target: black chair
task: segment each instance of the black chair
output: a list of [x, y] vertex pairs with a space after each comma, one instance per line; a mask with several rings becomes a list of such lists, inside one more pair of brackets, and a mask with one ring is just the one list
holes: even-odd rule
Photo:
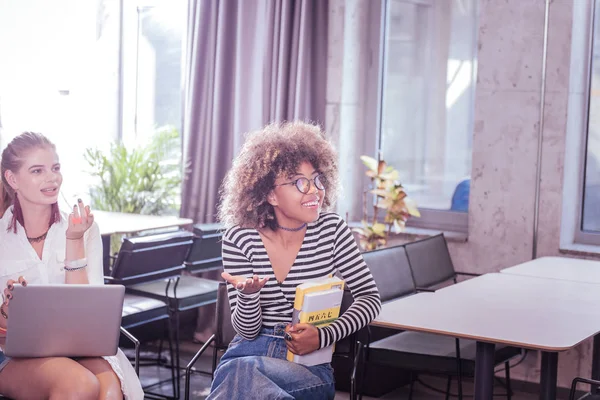
[[[377, 285], [382, 303], [390, 301], [416, 293], [416, 290], [404, 246], [393, 246], [361, 253]], [[393, 370], [386, 366], [374, 364], [369, 369], [365, 368], [361, 372], [360, 395], [370, 389], [372, 395], [380, 395], [410, 382], [412, 377], [398, 369]], [[368, 358], [368, 352], [371, 343], [399, 333], [400, 330], [376, 326], [369, 326], [358, 334], [358, 341], [365, 345], [365, 359]]]
[[456, 283], [458, 275], [471, 276], [480, 276], [478, 274], [463, 272], [457, 272], [454, 267], [448, 248], [447, 243], [443, 234], [440, 234], [417, 241], [404, 244], [415, 284], [417, 289], [426, 288], [430, 288], [449, 281]]
[[[117, 255], [108, 271], [109, 275], [104, 277], [107, 283], [122, 284], [126, 286], [122, 322], [123, 327], [130, 329], [156, 321], [164, 320], [167, 324], [169, 351], [171, 361], [176, 358], [173, 344], [174, 336], [168, 305], [165, 300], [160, 300], [144, 295], [132, 294], [130, 289], [132, 285], [158, 281], [161, 286], [170, 285], [172, 277], [178, 276], [184, 268], [183, 261], [187, 255], [192, 242], [192, 234], [183, 231], [163, 234], [125, 238]], [[171, 378], [174, 397], [178, 397], [178, 383], [175, 369], [171, 369]], [[157, 362], [161, 359], [162, 349], [162, 340], [157, 359]], [[150, 396], [162, 397], [162, 396], [148, 392], [146, 387], [145, 392]]]
[[[167, 321], [169, 316], [167, 306], [164, 302], [149, 298], [125, 293], [121, 324], [122, 330], [136, 328], [153, 322], [162, 320]], [[131, 340], [135, 346], [135, 364], [136, 372], [139, 376], [140, 356], [140, 342], [134, 337], [135, 341]], [[173, 373], [172, 380], [173, 385], [175, 385], [175, 377]], [[160, 355], [163, 351], [159, 351], [157, 362], [160, 360]], [[171, 348], [171, 357], [173, 354], [172, 345]]]
[[[179, 360], [179, 312], [216, 302], [217, 282], [190, 276], [182, 276], [181, 273], [185, 268], [184, 262], [187, 258], [193, 241], [192, 233], [184, 231], [176, 231], [167, 233], [127, 238], [123, 242], [120, 250], [111, 269], [111, 275], [107, 280], [112, 283], [120, 283], [125, 285], [127, 294], [157, 300], [166, 306], [168, 320], [169, 342], [172, 364], [172, 377], [174, 384], [174, 397], [179, 398], [180, 367]], [[136, 315], [145, 321], [155, 320], [164, 318], [164, 307], [159, 303], [153, 302], [144, 307], [140, 305], [136, 306], [143, 309], [144, 315]], [[135, 316], [127, 316], [135, 323]], [[173, 341], [176, 348], [173, 354]]]
[[209, 271], [222, 268], [222, 240], [223, 232], [221, 224], [195, 224], [193, 230], [193, 243], [186, 259], [184, 263], [187, 271], [191, 273], [196, 273]]
[[368, 266], [374, 279], [378, 289], [382, 303], [397, 299], [401, 297], [416, 293], [416, 289], [406, 251], [404, 246], [393, 246], [362, 253], [363, 258]]
[[[373, 364], [399, 368], [416, 374], [423, 373], [446, 375], [448, 378], [446, 391], [446, 398], [450, 397], [450, 385], [453, 376], [458, 378], [458, 397], [462, 400], [462, 376], [474, 376], [476, 341], [419, 332], [402, 331], [391, 336], [366, 344], [365, 365]], [[417, 293], [417, 288], [412, 278], [412, 264], [407, 256], [408, 249], [403, 246], [397, 246], [369, 252], [362, 254], [369, 267], [379, 290], [384, 303], [391, 300]], [[511, 399], [510, 378], [510, 369], [508, 360], [521, 354], [521, 349], [505, 346], [496, 346], [496, 364], [504, 364], [506, 372], [507, 390], [507, 398]], [[410, 399], [414, 386], [414, 379], [410, 379], [410, 386]]]
[[587, 384], [591, 386], [591, 391], [578, 399], [581, 400], [600, 400], [600, 381], [596, 380], [579, 377], [576, 377], [572, 382], [569, 396], [569, 400], [575, 400], [577, 393], [576, 387], [578, 383], [583, 383]]

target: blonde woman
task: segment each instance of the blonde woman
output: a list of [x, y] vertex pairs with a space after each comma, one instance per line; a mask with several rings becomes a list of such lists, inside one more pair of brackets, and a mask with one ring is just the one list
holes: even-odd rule
[[[33, 283], [103, 284], [102, 244], [98, 227], [89, 208], [80, 199], [69, 214], [59, 212], [57, 201], [62, 182], [61, 166], [54, 146], [46, 137], [37, 133], [27, 132], [15, 137], [2, 152], [1, 169], [2, 173], [0, 219], [0, 281], [5, 283], [3, 302], [0, 306], [0, 336], [5, 336], [13, 285]], [[143, 394], [140, 383], [130, 363], [119, 349], [117, 356], [111, 357], [74, 359], [63, 357], [10, 359], [0, 352], [0, 393], [14, 399], [113, 399], [142, 400]], [[43, 341], [43, 331], [39, 338]]]

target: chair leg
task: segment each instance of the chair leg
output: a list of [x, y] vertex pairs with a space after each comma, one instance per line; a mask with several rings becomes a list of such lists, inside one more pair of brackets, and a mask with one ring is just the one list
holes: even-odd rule
[[511, 382], [510, 379], [510, 365], [508, 361], [506, 361], [505, 364], [505, 372], [506, 386], [507, 396], [507, 400], [511, 400], [512, 396]]
[[[157, 358], [157, 364], [160, 364], [161, 362], [162, 353], [163, 349], [164, 333], [163, 334], [163, 338], [162, 336], [159, 342], [159, 344]], [[168, 318], [165, 323], [168, 324]], [[167, 332], [167, 336], [169, 334], [168, 330]], [[167, 324], [167, 330], [169, 329]]]
[[[174, 358], [175, 358], [173, 346], [174, 335], [173, 328], [172, 319], [170, 316], [167, 320], [169, 341], [169, 349], [171, 361], [171, 365], [173, 365]], [[171, 376], [173, 389], [174, 398], [179, 398], [178, 389], [176, 379], [175, 372], [174, 368], [170, 368], [171, 372]]]
[[369, 359], [370, 343], [371, 339], [370, 338], [370, 330], [367, 330], [368, 335], [367, 336], [367, 340], [366, 344], [363, 344], [362, 350], [364, 354], [363, 357], [364, 361], [363, 364], [363, 368], [361, 372], [361, 376], [359, 381], [359, 385], [357, 389], [358, 400], [362, 400], [363, 396], [362, 391], [362, 386], [366, 379], [366, 375], [368, 364]]
[[176, 398], [180, 397], [181, 370], [180, 365], [180, 350], [179, 346], [180, 340], [180, 328], [179, 313], [176, 309], [174, 312], [175, 318], [175, 339], [176, 337], [175, 345], [176, 349], [175, 350], [175, 363], [177, 382], [177, 393]]
[[408, 400], [412, 400], [413, 393], [414, 387], [415, 378], [412, 372], [410, 374], [410, 380], [409, 393]]
[[446, 395], [445, 400], [449, 400], [450, 398], [450, 393], [452, 377], [451, 375], [448, 375], [446, 391]]
[[213, 349], [212, 365], [211, 374], [211, 382], [214, 378], [214, 374], [216, 369], [217, 363], [218, 350], [216, 344]]
[[362, 359], [363, 359], [361, 372], [360, 377], [356, 390], [357, 390], [357, 396], [359, 400], [362, 400], [363, 395], [362, 392], [362, 386], [366, 380], [366, 374], [368, 366], [368, 353], [369, 347], [368, 342], [367, 344], [362, 346], [362, 353], [363, 351]]
[[185, 372], [185, 389], [184, 400], [190, 400], [190, 393], [191, 373], [193, 368], [195, 364], [199, 358], [205, 351], [215, 340], [215, 335], [213, 334], [205, 344], [201, 348], [192, 358], [186, 367]]
[[140, 357], [140, 343], [138, 339], [136, 338], [124, 328], [120, 326], [120, 330], [122, 334], [126, 337], [134, 344], [135, 352], [134, 368], [137, 376], [139, 377]]
[[356, 400], [357, 398], [358, 375], [359, 371], [358, 371], [361, 365], [361, 358], [363, 347], [362, 343], [359, 341], [357, 341], [355, 346], [353, 362], [353, 369], [351, 374], [350, 397], [351, 400]]

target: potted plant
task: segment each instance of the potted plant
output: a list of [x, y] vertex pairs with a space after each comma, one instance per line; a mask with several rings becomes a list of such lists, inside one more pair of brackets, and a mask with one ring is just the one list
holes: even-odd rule
[[[168, 126], [157, 131], [148, 144], [134, 148], [127, 148], [124, 144], [119, 142], [111, 144], [110, 149], [106, 153], [96, 148], [86, 148], [85, 158], [89, 167], [89, 174], [94, 178], [90, 190], [91, 205], [92, 209], [107, 211], [155, 215], [175, 214], [179, 211], [180, 203], [181, 167], [181, 151], [179, 134], [177, 130]], [[114, 254], [120, 247], [122, 237], [113, 234], [110, 241], [110, 253]]]
[[[408, 197], [399, 181], [399, 172], [391, 166], [387, 165], [383, 159], [378, 160], [364, 155], [360, 157], [363, 163], [367, 168], [366, 174], [371, 180], [372, 189], [365, 193], [363, 210], [362, 227], [353, 229], [358, 235], [360, 246], [365, 250], [369, 251], [385, 245], [391, 232], [398, 233], [404, 230], [407, 219], [411, 216], [421, 217], [414, 201]], [[367, 193], [374, 195], [373, 208], [373, 216], [369, 222], [366, 207]], [[379, 210], [385, 210], [382, 223], [378, 218]]]
[[90, 189], [91, 205], [93, 209], [109, 211], [155, 215], [177, 213], [180, 201], [181, 165], [180, 160], [181, 156], [179, 134], [177, 130], [172, 128], [165, 128], [156, 132], [152, 139], [147, 145], [130, 149], [120, 142], [111, 144], [110, 150], [106, 154], [98, 149], [86, 149], [85, 158], [90, 168], [89, 173], [95, 179]]

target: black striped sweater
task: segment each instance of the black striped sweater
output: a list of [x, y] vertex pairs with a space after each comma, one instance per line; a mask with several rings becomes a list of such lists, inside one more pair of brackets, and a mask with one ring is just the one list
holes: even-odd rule
[[279, 323], [291, 323], [296, 286], [310, 280], [326, 277], [331, 274], [339, 273], [352, 293], [355, 300], [348, 310], [333, 323], [328, 326], [319, 329], [320, 346], [325, 347], [340, 340], [365, 326], [377, 316], [381, 308], [381, 303], [377, 287], [348, 226], [336, 213], [322, 213], [317, 221], [309, 224], [300, 250], [285, 280], [281, 283], [277, 282], [261, 237], [256, 229], [234, 227], [227, 230], [223, 238], [223, 260], [224, 270], [234, 276], [252, 277], [255, 273], [259, 278], [270, 277], [260, 292], [247, 295], [240, 292], [228, 283], [228, 293], [232, 314], [233, 325], [238, 334], [247, 339], [253, 339], [258, 335], [262, 327], [272, 327]]

